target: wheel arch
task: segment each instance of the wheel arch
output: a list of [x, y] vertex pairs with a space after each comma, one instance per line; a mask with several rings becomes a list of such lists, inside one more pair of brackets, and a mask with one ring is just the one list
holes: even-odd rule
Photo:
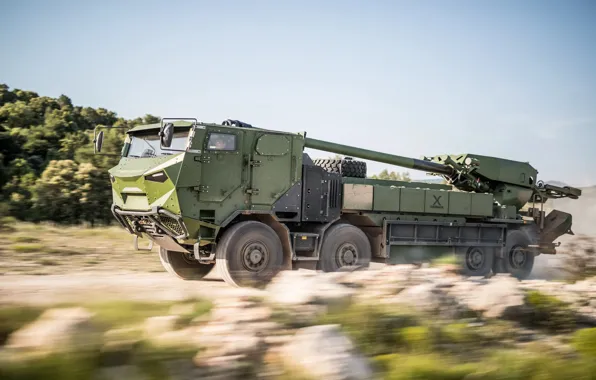
[[238, 211], [221, 227], [216, 238], [216, 244], [217, 244], [225, 232], [230, 228], [238, 223], [246, 221], [258, 221], [272, 228], [281, 241], [283, 250], [283, 260], [282, 269], [292, 269], [292, 261], [293, 253], [290, 240], [290, 232], [286, 225], [282, 223], [270, 212], [242, 212]]

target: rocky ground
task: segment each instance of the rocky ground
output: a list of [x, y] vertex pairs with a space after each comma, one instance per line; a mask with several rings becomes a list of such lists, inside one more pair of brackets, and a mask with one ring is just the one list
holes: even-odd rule
[[[137, 297], [124, 298], [106, 293], [103, 301], [120, 303], [98, 305], [95, 301], [106, 288], [87, 293], [88, 282], [80, 281], [83, 277], [72, 276], [63, 290], [80, 283], [80, 298], [54, 298], [61, 291], [39, 295], [60, 304], [30, 299], [28, 309], [15, 309], [6, 303], [17, 288], [2, 288], [3, 318], [9, 319], [8, 310], [28, 318], [20, 325], [11, 325], [4, 320], [0, 378], [39, 378], [214, 379], [268, 378], [275, 379], [435, 379], [466, 379], [527, 378], [553, 379], [592, 378], [596, 370], [596, 278], [566, 283], [541, 280], [520, 281], [504, 275], [487, 278], [462, 278], [447, 267], [392, 266], [374, 270], [325, 274], [305, 270], [283, 272], [265, 289], [230, 288], [217, 281], [187, 282], [164, 278]], [[20, 293], [22, 301], [40, 290], [30, 283]], [[176, 282], [175, 291], [168, 290]]]

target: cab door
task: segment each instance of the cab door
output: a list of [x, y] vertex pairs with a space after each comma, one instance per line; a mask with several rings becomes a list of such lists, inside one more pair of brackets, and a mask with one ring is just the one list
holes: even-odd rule
[[257, 138], [251, 161], [252, 170], [251, 175], [251, 202], [253, 206], [264, 205], [271, 205], [292, 186], [296, 162], [296, 158], [292, 154], [292, 138], [287, 135], [267, 133]]
[[241, 191], [242, 183], [242, 170], [243, 166], [241, 150], [244, 136], [244, 132], [240, 130], [228, 130], [208, 129], [201, 157], [202, 168], [201, 173], [201, 183], [199, 191], [199, 200], [203, 202], [221, 202], [231, 196], [236, 192]]

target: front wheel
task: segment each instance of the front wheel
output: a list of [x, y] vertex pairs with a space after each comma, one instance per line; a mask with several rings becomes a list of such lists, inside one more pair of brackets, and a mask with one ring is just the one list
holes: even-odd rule
[[369, 268], [371, 259], [371, 246], [367, 236], [362, 230], [355, 226], [345, 223], [341, 223], [333, 226], [325, 233], [323, 242], [320, 250], [319, 269], [325, 272], [335, 272], [343, 268], [354, 267]]
[[216, 262], [219, 273], [225, 282], [236, 287], [244, 287], [248, 286], [261, 287], [269, 282], [282, 269], [283, 259], [283, 250], [281, 241], [273, 229], [266, 224], [256, 221], [244, 221], [233, 226], [224, 233], [216, 248]]
[[215, 264], [202, 264], [197, 261], [192, 259], [182, 252], [173, 251], [169, 251], [161, 247], [160, 246], [159, 255], [162, 265], [167, 272], [184, 280], [199, 280], [206, 276], [213, 268]]

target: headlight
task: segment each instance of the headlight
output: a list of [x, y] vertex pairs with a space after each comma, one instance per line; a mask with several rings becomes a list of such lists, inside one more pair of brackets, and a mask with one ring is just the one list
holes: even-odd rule
[[168, 178], [164, 171], [160, 171], [160, 172], [155, 173], [145, 176], [145, 180], [149, 181], [162, 183], [166, 181]]
[[115, 177], [111, 174], [109, 174], [110, 182], [113, 184], [115, 181]]

